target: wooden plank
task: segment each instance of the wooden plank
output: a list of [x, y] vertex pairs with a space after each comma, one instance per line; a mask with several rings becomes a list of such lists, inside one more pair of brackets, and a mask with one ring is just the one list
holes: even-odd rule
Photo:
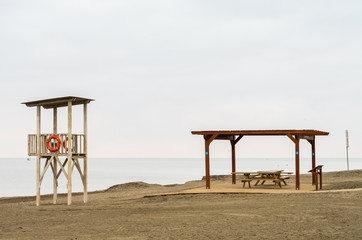
[[84, 185], [84, 175], [82, 173], [80, 165], [78, 161], [78, 159], [74, 159], [75, 165], [78, 170], [79, 174], [80, 174], [83, 185]]
[[57, 156], [54, 157], [56, 158], [58, 163], [59, 163], [59, 165], [61, 168], [58, 173], [57, 176], [57, 180], [62, 172], [63, 172], [66, 178], [68, 179], [68, 175], [65, 169], [65, 165], [67, 164], [68, 160], [68, 158], [66, 158], [63, 164], [61, 162]]
[[243, 175], [245, 173], [250, 173], [248, 172], [233, 172], [230, 174]]
[[28, 156], [30, 156], [30, 154], [31, 150], [30, 152], [31, 140], [29, 133], [28, 135]]
[[31, 134], [29, 134], [30, 144], [30, 148], [31, 148], [29, 152], [29, 155], [31, 155], [35, 153], [36, 146], [35, 148], [34, 146], [34, 142], [35, 142], [37, 141], [33, 139], [33, 135]]
[[53, 204], [56, 204], [57, 200], [57, 188], [58, 184], [57, 175], [57, 161], [54, 157], [53, 162], [53, 169], [54, 167], [53, 174], [53, 191], [54, 189], [53, 196]]
[[40, 177], [40, 183], [42, 183], [43, 178], [46, 172], [49, 167], [51, 162], [52, 162], [53, 156], [52, 158], [48, 158], [45, 163], [43, 170]]
[[71, 166], [72, 164], [70, 176], [71, 175], [73, 174], [73, 172], [75, 164], [75, 159], [72, 159], [71, 164], [72, 162]]

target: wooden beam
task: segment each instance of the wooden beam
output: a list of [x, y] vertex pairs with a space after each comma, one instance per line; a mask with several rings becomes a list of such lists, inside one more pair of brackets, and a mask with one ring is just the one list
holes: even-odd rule
[[244, 135], [239, 135], [235, 140], [235, 144], [237, 144], [239, 141]]
[[[310, 141], [311, 145], [312, 153], [312, 168], [313, 170], [316, 166], [316, 155], [315, 151], [316, 153], [315, 146], [315, 139], [314, 139]], [[312, 177], [312, 184], [315, 185], [317, 184], [315, 180], [316, 179]]]
[[28, 156], [32, 155], [31, 154], [30, 148], [32, 145], [31, 141], [31, 137], [28, 133]]
[[41, 158], [40, 151], [41, 147], [40, 144], [41, 126], [41, 106], [37, 106], [37, 141], [36, 145], [37, 149], [37, 158], [36, 177], [36, 206], [39, 206], [40, 204], [40, 170]]
[[297, 142], [296, 138], [291, 135], [292, 134], [287, 133], [286, 135], [296, 144]]
[[217, 140], [232, 140], [234, 135], [219, 135], [214, 139]]
[[84, 130], [83, 128], [84, 134], [84, 159], [83, 171], [84, 179], [83, 183], [84, 189], [84, 203], [86, 203], [88, 198], [87, 189], [87, 168], [88, 170], [87, 163], [87, 158], [88, 160], [87, 151], [88, 147], [87, 146], [87, 135], [88, 129], [87, 118], [88, 120], [87, 114], [88, 116], [87, 109], [87, 104], [84, 104], [83, 110], [84, 120], [84, 125], [83, 123]]
[[68, 166], [70, 163], [71, 167], [70, 174], [68, 171], [68, 176], [71, 175], [72, 176], [75, 164], [75, 158], [74, 158], [72, 159], [70, 160], [72, 161], [68, 161]]
[[70, 101], [68, 101], [68, 176], [67, 191], [68, 189], [67, 204], [70, 205], [71, 205], [72, 190], [72, 177], [71, 179], [72, 173], [72, 150], [71, 152], [72, 146], [72, 106], [72, 102]]
[[[54, 156], [53, 161], [52, 167], [53, 171], [53, 204], [56, 204], [57, 200], [57, 188], [58, 184], [57, 177], [57, 161]], [[57, 108], [53, 108], [53, 134], [56, 135], [57, 133]]]
[[[57, 170], [55, 170], [53, 162], [52, 164], [51, 162], [50, 166], [52, 170], [53, 173], [55, 173], [55, 176], [57, 176]], [[57, 186], [58, 186], [58, 182], [56, 177], [56, 185]], [[53, 161], [56, 161], [56, 158], [54, 158]]]
[[299, 137], [300, 139], [313, 140], [315, 136], [313, 135], [299, 135]]
[[53, 157], [51, 158], [47, 158], [46, 162], [45, 163], [44, 168], [41, 174], [40, 179], [40, 183], [42, 183], [43, 178], [46, 172], [49, 167], [51, 162], [52, 162]]
[[209, 146], [214, 139], [218, 136], [218, 134], [215, 134], [211, 135], [204, 135], [205, 143], [205, 173], [206, 189], [210, 189], [210, 167], [209, 154], [210, 156], [209, 150]]
[[235, 140], [235, 136], [233, 134], [232, 139], [233, 140], [230, 140], [231, 145], [232, 157], [232, 184], [236, 184], [236, 175], [233, 173], [236, 172], [236, 159], [235, 154], [236, 156], [235, 150], [235, 146], [243, 136], [244, 135], [239, 135]]
[[231, 150], [232, 158], [231, 156], [232, 162], [232, 184], [236, 184], [236, 174], [235, 176], [236, 168], [236, 162], [235, 151], [235, 147], [236, 143], [235, 136], [233, 136], [233, 140], [230, 141], [231, 145]]
[[83, 176], [82, 171], [80, 165], [78, 161], [78, 159], [74, 159], [75, 161], [75, 165], [78, 170], [79, 174], [80, 174], [83, 185], [84, 185], [84, 174]]
[[197, 135], [210, 135], [214, 134], [223, 135], [260, 135], [258, 136], [265, 135], [284, 135], [288, 134], [295, 135], [327, 135], [330, 133], [316, 130], [231, 130], [233, 131], [225, 130], [220, 130], [218, 131], [191, 131], [192, 134]]
[[296, 136], [295, 149], [295, 168], [296, 176], [295, 174], [296, 182], [296, 190], [300, 190], [300, 159], [299, 138], [300, 137]]
[[211, 143], [218, 135], [219, 134], [214, 134], [212, 135], [205, 135], [204, 139], [205, 137], [205, 140], [209, 143], [207, 144], [211, 144]]
[[62, 171], [67, 179], [68, 179], [68, 175], [65, 169], [65, 166], [68, 161], [68, 158], [66, 158], [63, 164], [62, 164], [57, 156], [54, 157], [56, 158], [58, 163], [59, 163], [59, 165], [61, 168], [58, 173], [57, 175], [57, 179], [58, 179], [61, 173]]
[[56, 135], [57, 133], [57, 108], [53, 108], [53, 134]]
[[210, 163], [209, 158], [209, 149], [210, 141], [205, 139], [205, 177], [206, 189], [210, 189], [210, 166], [209, 161]]

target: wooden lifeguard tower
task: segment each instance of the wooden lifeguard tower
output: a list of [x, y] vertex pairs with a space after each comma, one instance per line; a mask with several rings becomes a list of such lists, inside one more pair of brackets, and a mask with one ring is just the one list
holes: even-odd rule
[[[57, 200], [57, 189], [59, 176], [63, 173], [67, 180], [67, 188], [68, 192], [67, 203], [69, 206], [71, 203], [72, 191], [72, 174], [75, 165], [80, 175], [84, 188], [84, 202], [87, 202], [87, 104], [95, 100], [79, 97], [70, 96], [64, 97], [27, 102], [22, 103], [29, 107], [37, 107], [37, 134], [28, 134], [28, 156], [37, 156], [36, 177], [36, 205], [40, 206], [40, 190], [42, 181], [46, 172], [50, 166], [53, 173], [53, 203], [56, 204]], [[83, 114], [84, 118], [83, 129], [83, 134], [72, 134], [72, 106], [83, 105]], [[53, 109], [53, 133], [41, 133], [41, 106], [45, 109]], [[57, 128], [58, 122], [57, 109], [61, 107], [68, 107], [68, 133], [58, 133]], [[41, 160], [45, 160], [43, 169], [41, 172]], [[83, 171], [81, 168], [80, 159], [83, 159]], [[58, 171], [58, 165], [60, 168]]]

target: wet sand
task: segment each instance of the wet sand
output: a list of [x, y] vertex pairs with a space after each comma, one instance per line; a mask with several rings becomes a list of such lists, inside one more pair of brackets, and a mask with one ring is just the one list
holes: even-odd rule
[[[204, 181], [191, 181], [184, 184], [163, 186], [138, 182], [118, 185], [105, 190], [89, 194], [89, 200], [87, 204], [82, 203], [82, 194], [74, 194], [72, 206], [66, 206], [66, 196], [61, 194], [57, 205], [52, 205], [52, 196], [42, 196], [41, 207], [35, 207], [35, 197], [27, 197], [5, 198], [0, 199], [0, 239], [7, 239], [258, 239], [262, 238], [275, 239], [362, 239], [362, 170], [323, 173], [323, 191], [298, 192], [287, 192], [278, 194], [268, 193], [229, 193], [207, 192], [200, 194], [186, 193], [192, 189], [204, 187]], [[221, 184], [227, 184], [231, 182], [231, 176], [214, 176], [212, 180], [212, 187]], [[311, 179], [310, 175], [302, 175], [301, 184], [310, 184]], [[242, 188], [242, 184], [238, 182], [236, 186]]]

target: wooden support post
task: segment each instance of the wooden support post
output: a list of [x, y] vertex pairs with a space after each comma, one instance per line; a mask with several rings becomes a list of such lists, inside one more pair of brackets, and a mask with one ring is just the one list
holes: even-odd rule
[[[57, 200], [57, 165], [57, 161], [55, 157], [53, 157], [53, 204], [56, 204]], [[57, 133], [57, 108], [53, 108], [53, 134], [56, 135]]]
[[72, 160], [72, 150], [71, 152], [72, 146], [72, 103], [70, 100], [68, 103], [68, 145], [68, 181], [67, 185], [68, 193], [67, 204], [70, 205], [71, 205], [72, 190]]
[[235, 136], [232, 136], [232, 140], [229, 142], [231, 142], [232, 158], [232, 184], [236, 184], [236, 175], [233, 173], [236, 172], [236, 168], [235, 153]]
[[206, 185], [206, 189], [210, 189], [210, 167], [209, 154], [210, 156], [209, 147], [210, 143], [217, 137], [217, 134], [213, 134], [215, 135], [207, 136], [206, 135], [204, 136], [205, 140], [205, 175]]
[[[316, 162], [315, 147], [315, 138], [312, 138], [314, 139], [310, 141], [310, 142], [312, 146], [312, 168], [313, 170], [316, 166]], [[312, 177], [312, 183], [313, 185], [318, 184], [315, 182], [315, 178]]]
[[300, 137], [297, 135], [294, 136], [294, 138], [291, 134], [287, 133], [286, 135], [294, 142], [295, 146], [295, 168], [296, 176], [295, 174], [296, 186], [296, 190], [300, 190], [300, 156], [299, 147]]
[[322, 189], [322, 167], [320, 167], [319, 170], [320, 186], [320, 189]]
[[40, 161], [41, 157], [41, 153], [40, 150], [41, 148], [40, 144], [41, 124], [41, 106], [37, 106], [37, 145], [37, 157], [36, 176], [36, 206], [39, 206], [40, 204], [40, 166], [41, 162]]
[[[239, 135], [235, 140], [235, 136], [233, 134], [232, 139], [231, 141], [230, 139], [232, 151], [232, 173], [236, 172], [236, 163], [235, 150], [235, 146], [238, 142], [243, 136], [244, 135]], [[232, 174], [232, 184], [236, 184], [236, 175], [234, 174]]]
[[300, 157], [299, 140], [299, 136], [295, 136], [296, 141], [295, 146], [295, 169], [296, 173], [295, 177], [296, 181], [296, 190], [300, 190]]
[[84, 163], [83, 176], [84, 194], [84, 203], [88, 202], [87, 201], [87, 128], [88, 130], [87, 123], [87, 104], [84, 104]]
[[205, 177], [206, 185], [206, 189], [210, 189], [210, 172], [209, 155], [209, 144], [210, 144], [205, 138]]

